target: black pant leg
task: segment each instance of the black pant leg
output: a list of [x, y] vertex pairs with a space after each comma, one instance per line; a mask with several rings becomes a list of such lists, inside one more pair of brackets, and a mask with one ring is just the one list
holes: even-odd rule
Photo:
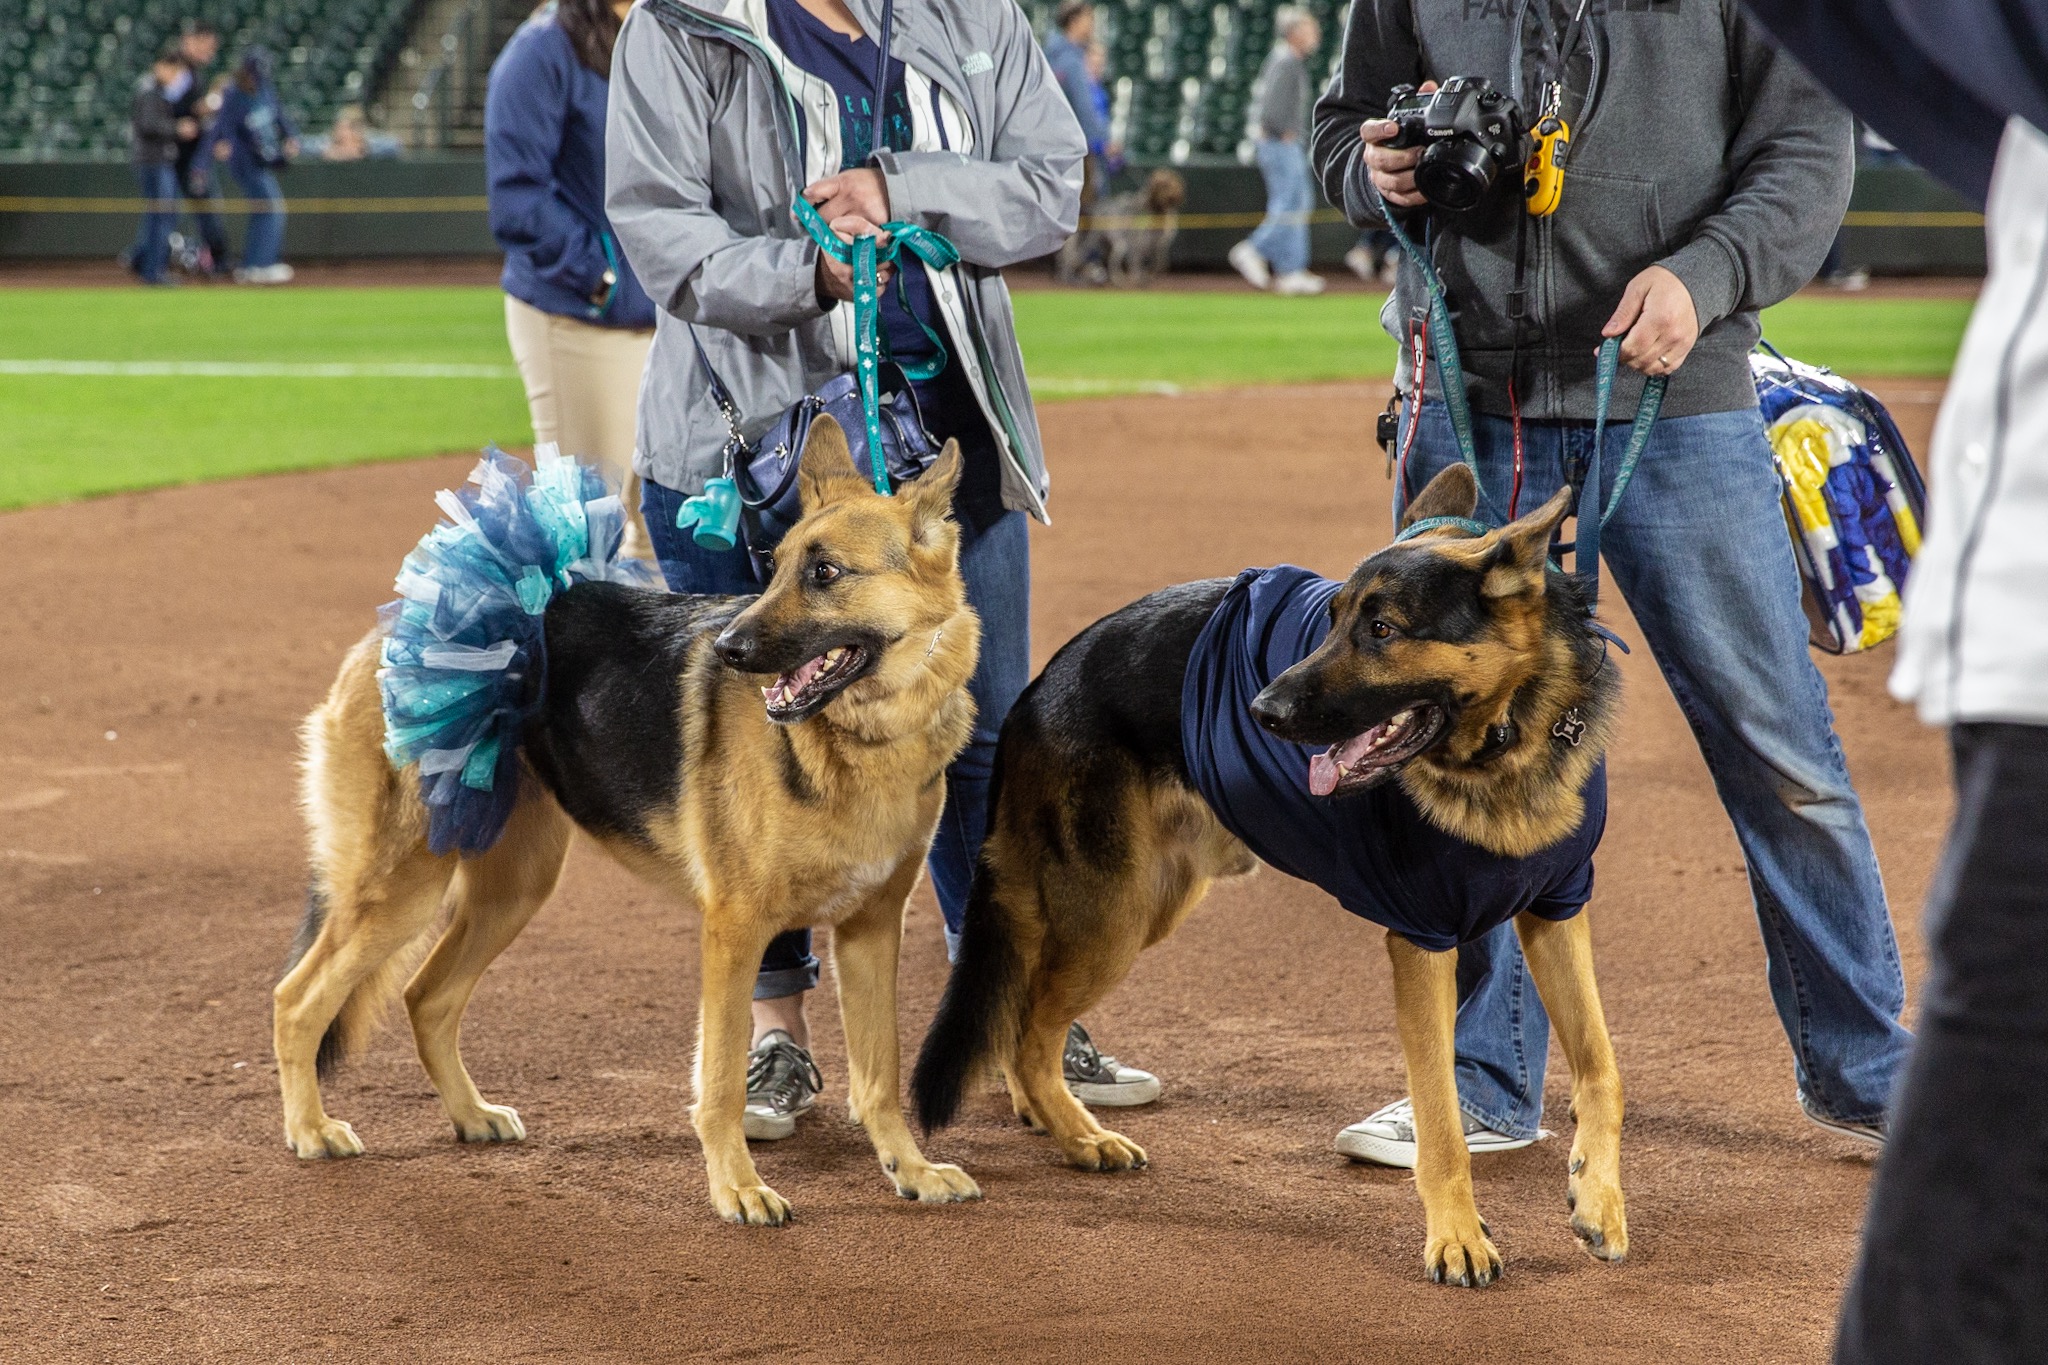
[[1927, 909], [1930, 964], [1919, 1031], [1873, 1188], [1861, 1256], [1843, 1305], [1836, 1354], [1837, 1365], [2001, 1365], [2048, 1361], [2048, 726], [1972, 724], [1952, 732], [1959, 806]]

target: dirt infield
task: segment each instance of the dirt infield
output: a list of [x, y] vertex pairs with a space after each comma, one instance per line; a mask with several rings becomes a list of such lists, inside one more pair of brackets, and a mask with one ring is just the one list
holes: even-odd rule
[[[0, 517], [8, 574], [0, 641], [0, 1359], [28, 1361], [1192, 1360], [1803, 1362], [1822, 1359], [1867, 1188], [1869, 1161], [1799, 1118], [1738, 852], [1683, 723], [1641, 647], [1632, 657], [1595, 918], [1602, 982], [1630, 1098], [1625, 1157], [1635, 1255], [1612, 1269], [1578, 1254], [1564, 1226], [1562, 1138], [1479, 1165], [1479, 1198], [1509, 1262], [1503, 1282], [1481, 1293], [1432, 1288], [1420, 1277], [1421, 1213], [1406, 1175], [1349, 1165], [1329, 1149], [1334, 1132], [1403, 1089], [1380, 936], [1311, 889], [1270, 872], [1220, 892], [1089, 1021], [1108, 1046], [1166, 1079], [1162, 1103], [1116, 1120], [1152, 1152], [1150, 1171], [1107, 1178], [1064, 1170], [989, 1097], [930, 1149], [981, 1179], [985, 1203], [925, 1209], [896, 1201], [844, 1109], [844, 1050], [828, 1004], [816, 1017], [828, 1096], [791, 1142], [758, 1149], [764, 1175], [797, 1205], [787, 1230], [735, 1230], [712, 1220], [686, 1106], [697, 960], [693, 921], [582, 845], [556, 900], [489, 975], [469, 1016], [468, 1059], [488, 1098], [520, 1107], [533, 1136], [519, 1148], [456, 1145], [401, 1030], [391, 1032], [327, 1093], [370, 1145], [362, 1160], [300, 1165], [281, 1146], [267, 996], [297, 919], [303, 873], [292, 793], [293, 732], [433, 514], [431, 496], [470, 464], [454, 457], [115, 498]], [[1161, 583], [1287, 559], [1337, 573], [1386, 537], [1386, 482], [1367, 435], [1385, 390], [1363, 385], [1063, 404], [1045, 409], [1059, 524], [1036, 538], [1038, 657], [1103, 611]], [[1890, 653], [1824, 664], [1917, 979], [1917, 917], [1948, 810], [1942, 745], [1883, 694]], [[945, 971], [935, 905], [921, 888], [911, 910], [902, 1033], [914, 1047]], [[1937, 395], [1923, 383], [1882, 386], [1918, 449]], [[1562, 1061], [1552, 1071], [1550, 1123], [1564, 1128]]]

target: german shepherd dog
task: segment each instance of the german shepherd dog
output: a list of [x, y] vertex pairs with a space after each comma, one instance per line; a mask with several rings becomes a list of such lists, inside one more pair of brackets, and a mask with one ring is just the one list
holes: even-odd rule
[[[1124, 978], [1140, 951], [1165, 939], [1217, 878], [1252, 872], [1258, 862], [1194, 786], [1182, 729], [1182, 683], [1196, 642], [1232, 584], [1215, 580], [1165, 588], [1101, 620], [1063, 647], [1013, 708], [1001, 732], [990, 830], [967, 913], [962, 951], [912, 1077], [918, 1116], [928, 1131], [952, 1120], [976, 1068], [992, 1063], [1004, 1072], [1016, 1114], [1051, 1137], [1071, 1164], [1105, 1172], [1143, 1166], [1148, 1158], [1136, 1142], [1101, 1127], [1061, 1082], [1066, 1029]], [[1392, 778], [1434, 827], [1502, 858], [1522, 860], [1592, 825], [1583, 791], [1608, 742], [1619, 692], [1581, 586], [1547, 564], [1547, 547], [1571, 500], [1564, 490], [1537, 512], [1483, 536], [1442, 525], [1366, 558], [1331, 598], [1325, 642], [1267, 684], [1249, 704], [1255, 722], [1282, 740], [1332, 747], [1309, 762], [1311, 800], [1354, 794]], [[1498, 1276], [1501, 1259], [1476, 1208], [1454, 1077], [1456, 951], [1427, 951], [1391, 930], [1386, 940], [1418, 1138], [1417, 1186], [1426, 1214], [1425, 1272], [1436, 1282], [1478, 1287]], [[1623, 1101], [1595, 979], [1585, 914], [1554, 922], [1523, 911], [1514, 917], [1523, 948], [1572, 1068], [1577, 1129], [1567, 1168], [1571, 1228], [1594, 1257], [1619, 1261], [1628, 1247], [1618, 1154]], [[1453, 465], [1417, 497], [1406, 518], [1471, 517], [1478, 487], [1464, 465]]]
[[[318, 1080], [363, 1040], [402, 981], [418, 1052], [461, 1141], [521, 1140], [519, 1115], [482, 1099], [458, 1053], [459, 1020], [480, 976], [552, 893], [575, 827], [649, 882], [697, 905], [701, 913], [702, 992], [694, 1117], [717, 1213], [733, 1223], [783, 1224], [791, 1206], [758, 1175], [743, 1136], [751, 986], [771, 937], [799, 925], [830, 925], [849, 1055], [850, 1103], [900, 1196], [931, 1203], [979, 1198], [978, 1186], [957, 1167], [927, 1162], [900, 1111], [896, 986], [903, 911], [937, 827], [946, 768], [969, 737], [980, 628], [958, 574], [958, 528], [948, 517], [961, 457], [951, 442], [925, 477], [884, 498], [857, 475], [838, 424], [819, 417], [798, 472], [804, 516], [778, 548], [773, 579], [758, 598], [678, 596], [593, 581], [560, 592], [545, 610], [548, 680], [539, 712], [524, 734], [521, 795], [500, 841], [478, 857], [433, 856], [413, 771], [394, 771], [384, 753], [376, 632], [352, 648], [330, 693], [304, 724], [303, 800], [311, 834], [312, 890], [295, 962], [275, 990], [275, 1037], [288, 1145], [302, 1158], [360, 1154], [356, 1133], [324, 1110]], [[410, 969], [444, 905], [447, 925], [416, 971]]]

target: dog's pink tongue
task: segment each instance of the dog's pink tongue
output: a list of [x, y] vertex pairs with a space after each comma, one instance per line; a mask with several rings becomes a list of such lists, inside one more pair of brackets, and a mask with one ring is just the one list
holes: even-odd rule
[[776, 681], [777, 689], [786, 691], [793, 694], [799, 691], [813, 679], [823, 666], [823, 657], [821, 656], [807, 661], [794, 671], [780, 675]]
[[1327, 796], [1334, 792], [1341, 775], [1332, 749], [1311, 756], [1309, 770], [1309, 787], [1312, 794], [1319, 797]]

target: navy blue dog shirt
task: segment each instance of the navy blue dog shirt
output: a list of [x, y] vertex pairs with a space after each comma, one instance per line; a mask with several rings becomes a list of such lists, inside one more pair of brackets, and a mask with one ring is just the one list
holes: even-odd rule
[[1584, 787], [1585, 816], [1563, 841], [1528, 857], [1499, 856], [1431, 825], [1395, 779], [1343, 798], [1312, 797], [1308, 773], [1313, 748], [1276, 739], [1253, 721], [1249, 703], [1269, 682], [1314, 651], [1330, 629], [1329, 603], [1341, 585], [1296, 566], [1243, 570], [1209, 619], [1192, 652], [1182, 686], [1182, 738], [1191, 778], [1225, 827], [1266, 863], [1330, 892], [1345, 909], [1400, 934], [1423, 949], [1441, 951], [1480, 937], [1526, 910], [1551, 921], [1570, 918], [1585, 906], [1593, 887], [1592, 857], [1604, 830], [1606, 802], [1604, 761]]

